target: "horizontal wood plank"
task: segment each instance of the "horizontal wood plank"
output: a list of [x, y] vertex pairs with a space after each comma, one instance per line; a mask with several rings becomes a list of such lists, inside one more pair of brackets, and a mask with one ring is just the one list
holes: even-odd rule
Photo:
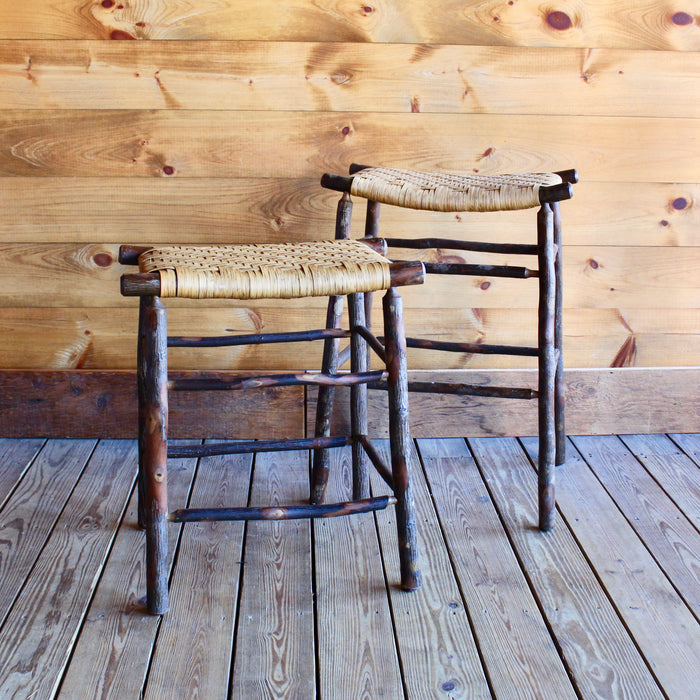
[[189, 2], [158, 0], [134, 5], [109, 2], [82, 5], [77, 11], [72, 0], [57, 0], [48, 5], [38, 0], [27, 0], [21, 5], [2, 0], [0, 7], [4, 20], [0, 38], [83, 39], [213, 39], [386, 42], [437, 43], [461, 43], [495, 45], [608, 47], [698, 50], [700, 36], [689, 12], [676, 12], [652, 0], [642, 0], [631, 8], [622, 2], [610, 3], [603, 0], [588, 0], [584, 10], [575, 6], [565, 11], [552, 9], [534, 0], [524, 0], [508, 5], [493, 1], [471, 0], [465, 1], [451, 0], [441, 4], [440, 12], [416, 0], [390, 0], [372, 5], [316, 3], [311, 0], [284, 1], [262, 0], [252, 8], [230, 0], [207, 4], [194, 10]]
[[235, 42], [136, 42], [126, 52], [122, 43], [101, 41], [0, 41], [0, 100], [6, 109], [192, 109], [470, 113], [696, 117], [700, 108], [700, 53], [666, 53], [660, 61], [658, 51], [487, 46], [339, 43], [255, 41]]
[[[639, 309], [700, 309], [700, 287], [696, 284], [700, 274], [700, 247], [677, 247], [569, 246], [563, 249], [565, 304], [568, 308]], [[0, 244], [0, 307], [136, 307], [136, 300], [121, 296], [119, 282], [121, 274], [132, 270], [116, 263], [118, 246], [111, 244], [102, 245], [28, 244]], [[430, 274], [424, 284], [404, 288], [401, 292], [407, 308], [439, 309], [454, 308], [537, 308], [538, 286], [535, 278], [525, 280], [491, 277], [484, 275], [460, 277]], [[415, 256], [424, 260], [436, 259], [471, 263], [524, 265], [536, 270], [537, 260], [526, 256], [500, 256], [463, 252], [455, 254], [444, 253]], [[171, 300], [168, 305], [202, 309], [208, 307], [251, 308], [251, 302], [223, 300]], [[322, 296], [281, 302], [287, 308], [325, 308], [326, 301]], [[255, 308], [280, 306], [280, 300], [255, 300]]]
[[[0, 363], [2, 369], [136, 369], [137, 309], [0, 308], [0, 331], [7, 344]], [[695, 309], [566, 309], [564, 313], [564, 359], [568, 367], [651, 367], [700, 365], [700, 319]], [[536, 310], [469, 307], [440, 309], [405, 308], [405, 323], [408, 336], [476, 343], [508, 344], [536, 346]], [[169, 312], [169, 328], [172, 335], [227, 335], [323, 327], [325, 311], [322, 307], [303, 308], [284, 306], [209, 308], [173, 307]], [[279, 370], [320, 368], [322, 344], [309, 342], [292, 345], [280, 344], [218, 348], [173, 348], [168, 355], [172, 370]], [[409, 349], [409, 366], [413, 369], [467, 369], [534, 368], [536, 360], [530, 357], [447, 352]], [[379, 303], [375, 303], [374, 330], [381, 328]], [[479, 303], [465, 295], [464, 303]], [[380, 368], [380, 363], [374, 358], [373, 367]]]
[[575, 166], [585, 180], [635, 182], [695, 182], [700, 151], [695, 119], [474, 114], [463, 120], [448, 114], [391, 114], [336, 112], [223, 111], [204, 110], [59, 110], [0, 110], [0, 176], [16, 176], [223, 177], [314, 177], [324, 171], [344, 172], [349, 162], [365, 162], [371, 157], [375, 162], [416, 169], [464, 170], [483, 173], [559, 170]]
[[[217, 244], [289, 241], [332, 237], [338, 194], [320, 187], [321, 170], [313, 177], [289, 178], [215, 178], [153, 179], [146, 184], [139, 178], [0, 177], [0, 237], [4, 243], [87, 243], [104, 242], [153, 244], [162, 243]], [[631, 183], [583, 181], [576, 185], [573, 199], [561, 205], [566, 246], [700, 246], [700, 186], [696, 184]], [[527, 243], [535, 241], [534, 212], [529, 210], [506, 213], [438, 214], [385, 206], [381, 210], [380, 236], [414, 238], [433, 234], [460, 240]], [[357, 199], [354, 209], [353, 236], [363, 235], [365, 204]]]

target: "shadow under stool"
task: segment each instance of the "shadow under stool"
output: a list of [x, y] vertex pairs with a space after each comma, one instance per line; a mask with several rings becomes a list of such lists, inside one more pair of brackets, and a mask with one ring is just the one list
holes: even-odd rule
[[[121, 276], [122, 295], [140, 297], [137, 363], [139, 418], [139, 522], [146, 534], [147, 606], [150, 614], [166, 613], [169, 603], [167, 566], [168, 522], [227, 520], [271, 520], [339, 516], [378, 510], [395, 504], [402, 588], [410, 591], [420, 586], [413, 495], [407, 459], [410, 447], [406, 351], [399, 286], [423, 283], [425, 272], [422, 262], [392, 262], [385, 257], [386, 248], [380, 239], [365, 242], [345, 240], [260, 245], [120, 247], [120, 263], [139, 266], [139, 272]], [[352, 444], [353, 462], [353, 492], [351, 501], [328, 504], [317, 502], [263, 507], [168, 510], [167, 458], [307, 449], [324, 451]], [[328, 434], [289, 440], [254, 440], [167, 447], [169, 391], [223, 391], [292, 385], [351, 386], [351, 435], [332, 436]], [[334, 308], [347, 295], [351, 328], [344, 330], [336, 323], [311, 330], [203, 338], [167, 337], [167, 312], [161, 298], [180, 297], [195, 299], [289, 299], [328, 295]], [[169, 380], [168, 376], [168, 346], [206, 347], [324, 340], [324, 358], [336, 348], [341, 338], [350, 339], [351, 372], [305, 371], [233, 378], [203, 377]], [[366, 387], [370, 383], [388, 392], [391, 465], [386, 466], [367, 435]], [[382, 344], [371, 334], [364, 321], [365, 294], [383, 290], [384, 332]], [[393, 491], [393, 496], [369, 497], [369, 464], [374, 466]], [[369, 347], [381, 357], [383, 369], [369, 371], [367, 361]], [[317, 484], [326, 474], [313, 477]]]
[[[562, 241], [559, 202], [571, 198], [578, 178], [575, 170], [547, 173], [482, 176], [464, 173], [427, 173], [401, 169], [352, 164], [349, 176], [325, 174], [321, 182], [324, 187], [344, 193], [338, 207], [336, 234], [338, 238], [349, 238], [352, 207], [351, 195], [367, 199], [364, 241], [378, 237], [380, 204], [385, 204], [412, 209], [436, 212], [502, 212], [538, 207], [536, 233], [532, 244], [497, 243], [436, 238], [406, 238], [382, 237], [388, 247], [408, 249], [445, 249], [509, 255], [530, 255], [537, 258], [537, 269], [508, 265], [490, 265], [449, 262], [425, 262], [427, 274], [502, 277], [539, 280], [537, 347], [459, 342], [449, 342], [407, 337], [407, 346], [449, 352], [515, 355], [538, 357], [538, 389], [478, 386], [457, 383], [409, 382], [409, 391], [538, 400], [538, 472], [539, 528], [545, 532], [553, 526], [555, 509], [554, 480], [555, 466], [565, 462], [565, 406], [562, 351]], [[320, 462], [328, 457], [322, 452], [316, 454], [317, 470], [325, 468]], [[323, 425], [325, 415], [318, 415], [317, 424]], [[328, 407], [319, 403], [319, 411], [329, 411]]]

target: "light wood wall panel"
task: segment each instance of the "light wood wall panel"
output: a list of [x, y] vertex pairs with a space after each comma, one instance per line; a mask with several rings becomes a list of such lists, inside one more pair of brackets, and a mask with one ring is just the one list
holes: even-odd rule
[[700, 32], [696, 20], [700, 7], [697, 1], [641, 0], [631, 3], [620, 0], [565, 0], [556, 7], [533, 0], [443, 0], [438, 3], [426, 3], [421, 0], [375, 0], [365, 4], [347, 0], [259, 0], [253, 4], [239, 0], [156, 0], [133, 2], [115, 0], [24, 0], [23, 4], [10, 0], [0, 0], [0, 10], [4, 20], [0, 30], [0, 38], [79, 39], [145, 39], [256, 40], [451, 43], [477, 45], [558, 46], [682, 50], [696, 50], [700, 42]]
[[[494, 46], [283, 42], [196, 42], [192, 41], [136, 42], [127, 53], [119, 42], [89, 41], [0, 41], [0, 99], [7, 109], [190, 109], [471, 113], [695, 117], [700, 107], [700, 94], [691, 88], [700, 68], [700, 52], [665, 53], [661, 62], [658, 51], [606, 49], [519, 48]], [[566, 100], [546, 98], [565, 93]]]
[[[318, 186], [323, 171], [345, 172], [351, 161], [486, 173], [577, 167], [581, 177], [572, 201], [563, 203], [565, 279], [565, 348], [568, 367], [698, 366], [700, 280], [700, 1], [564, 0], [555, 7], [530, 0], [449, 0], [431, 4], [410, 0], [357, 3], [340, 0], [210, 1], [0, 0], [0, 328], [8, 344], [0, 368], [127, 370], [134, 367], [135, 303], [118, 295], [118, 243], [275, 241], [331, 238], [337, 195]], [[405, 290], [408, 332], [443, 339], [533, 342], [534, 281], [431, 278], [427, 287]], [[426, 214], [384, 207], [381, 224], [386, 235], [426, 235], [527, 243], [534, 238], [534, 211], [497, 215]], [[185, 334], [196, 321], [213, 334], [317, 324], [323, 300], [244, 305], [173, 303], [171, 326]], [[289, 368], [289, 356], [274, 348], [255, 353], [239, 350], [202, 356], [201, 367], [213, 369]], [[431, 369], [531, 367], [526, 359], [411, 353], [412, 367]], [[294, 356], [299, 367], [317, 362], [317, 350], [300, 348]], [[172, 360], [183, 369], [195, 360], [184, 350]], [[354, 232], [360, 234], [363, 206], [357, 202]], [[482, 257], [459, 254], [471, 263]]]

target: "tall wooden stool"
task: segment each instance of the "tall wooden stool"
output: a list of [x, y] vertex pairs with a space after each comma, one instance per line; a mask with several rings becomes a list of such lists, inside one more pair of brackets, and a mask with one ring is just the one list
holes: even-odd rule
[[[272, 520], [346, 515], [396, 506], [402, 588], [410, 591], [420, 586], [412, 490], [407, 463], [409, 443], [406, 353], [401, 300], [396, 287], [424, 282], [424, 265], [415, 262], [391, 263], [386, 257], [383, 242], [343, 240], [270, 245], [137, 247], [121, 246], [120, 263], [138, 264], [140, 272], [121, 276], [122, 295], [140, 297], [138, 348], [139, 453], [139, 519], [146, 532], [147, 604], [149, 613], [160, 614], [168, 610], [167, 550], [168, 521], [183, 522], [210, 520]], [[167, 458], [175, 457], [337, 447], [353, 445], [353, 500], [331, 504], [312, 503], [270, 507], [168, 510], [167, 481]], [[352, 434], [348, 436], [323, 436], [291, 440], [255, 440], [167, 448], [168, 390], [180, 391], [244, 389], [285, 385], [351, 386]], [[335, 324], [316, 330], [204, 338], [167, 337], [166, 308], [160, 300], [165, 297], [250, 299], [328, 296], [336, 300], [348, 294], [351, 328], [345, 331]], [[352, 351], [351, 373], [317, 372], [274, 374], [226, 380], [207, 378], [167, 380], [167, 346], [199, 347], [324, 340], [329, 350], [336, 346], [339, 338], [349, 338]], [[391, 467], [387, 468], [367, 435], [366, 387], [369, 382], [389, 392]], [[364, 294], [384, 289], [384, 344], [379, 343], [364, 324]], [[368, 468], [370, 461], [393, 490], [393, 496], [370, 498]], [[383, 360], [385, 370], [367, 371], [367, 348], [373, 348]]]
[[[370, 239], [378, 235], [380, 204], [439, 212], [499, 212], [538, 207], [536, 243], [530, 244], [493, 243], [435, 238], [408, 239], [402, 238], [383, 238], [389, 247], [422, 249], [435, 248], [518, 255], [538, 256], [538, 269], [501, 265], [480, 265], [457, 263], [425, 263], [427, 273], [439, 274], [492, 276], [539, 280], [538, 347], [529, 347], [457, 342], [443, 342], [407, 337], [408, 347], [458, 352], [533, 356], [538, 358], [538, 390], [506, 387], [488, 387], [438, 383], [409, 383], [409, 391], [434, 392], [538, 400], [539, 455], [538, 459], [539, 529], [550, 530], [554, 519], [554, 467], [565, 462], [565, 436], [562, 346], [562, 274], [560, 201], [572, 198], [572, 186], [578, 179], [574, 170], [551, 173], [485, 176], [469, 174], [438, 174], [352, 164], [349, 176], [325, 174], [322, 179], [322, 186], [344, 193], [339, 210], [337, 227], [342, 230], [341, 237], [349, 236], [351, 205], [349, 194], [367, 199], [365, 236]], [[323, 471], [323, 454], [316, 456], [318, 472]]]

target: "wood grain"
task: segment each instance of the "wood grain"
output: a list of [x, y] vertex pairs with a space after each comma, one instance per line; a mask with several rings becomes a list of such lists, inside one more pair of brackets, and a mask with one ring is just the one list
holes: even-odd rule
[[[447, 693], [449, 698], [492, 698], [471, 628], [470, 616], [462, 598], [449, 558], [443, 546], [444, 540], [417, 453], [412, 445], [410, 459], [410, 468], [418, 525], [417, 531], [420, 567], [423, 581], [421, 588], [407, 594], [396, 586], [390, 586], [389, 593], [394, 613], [394, 622], [402, 664], [404, 681], [410, 698], [442, 698]], [[393, 508], [376, 513], [377, 524], [387, 576], [390, 581], [400, 581], [395, 514]], [[374, 471], [372, 477], [372, 495], [390, 494], [387, 486]], [[374, 441], [385, 462], [389, 465], [390, 455], [388, 441]]]
[[[0, 366], [7, 369], [135, 369], [136, 309], [66, 308], [0, 308], [0, 332], [7, 342]], [[636, 366], [640, 367], [689, 366], [700, 365], [700, 320], [694, 309], [633, 309], [566, 309], [564, 315], [564, 344], [565, 362], [568, 367]], [[426, 309], [408, 307], [405, 312], [407, 333], [414, 337], [481, 343], [535, 345], [534, 309], [467, 308]], [[287, 304], [279, 307], [188, 308], [180, 307], [169, 309], [170, 330], [183, 335], [199, 334], [212, 335], [322, 327], [323, 309], [291, 307]], [[170, 365], [173, 370], [199, 369], [204, 370], [237, 369], [242, 371], [304, 369], [320, 368], [320, 343], [298, 343], [293, 346], [277, 345], [206, 349], [171, 349]], [[484, 369], [533, 368], [536, 360], [525, 357], [441, 352], [409, 349], [409, 364], [412, 369]], [[375, 318], [375, 330], [382, 320]]]
[[[526, 114], [672, 117], [696, 118], [699, 108], [700, 59], [696, 52], [666, 53], [660, 62], [658, 51], [447, 45], [324, 43], [261, 41], [230, 42], [198, 41], [135, 42], [125, 52], [123, 43], [98, 41], [0, 41], [0, 66], [4, 79], [0, 87], [0, 98], [5, 109], [194, 109]], [[546, 99], [547, 91], [556, 94], [559, 99]]]
[[[698, 368], [644, 369], [640, 368], [596, 369], [565, 370], [567, 405], [567, 431], [571, 434], [597, 435], [616, 433], [700, 432], [700, 401], [692, 389], [698, 380]], [[440, 437], [537, 435], [537, 408], [535, 402], [506, 399], [449, 396], [412, 393], [410, 397], [411, 432], [414, 437]], [[421, 381], [449, 381], [480, 385], [534, 387], [536, 383], [536, 370], [483, 370], [421, 371], [409, 372], [409, 378]], [[386, 397], [380, 392], [369, 392], [369, 420], [375, 435], [386, 436], [388, 431]], [[334, 417], [334, 430], [347, 430], [347, 409], [345, 392], [339, 392]], [[315, 415], [315, 397], [311, 391], [307, 415]]]
[[686, 455], [682, 453], [672, 441], [659, 436], [628, 435], [622, 438], [626, 445], [640, 461], [671, 498], [684, 512], [697, 528], [700, 524], [700, 470], [694, 469], [692, 462]]
[[[660, 308], [700, 308], [700, 290], [696, 281], [700, 273], [700, 248], [659, 247], [574, 246], [564, 249], [565, 306], [569, 308], [647, 309]], [[116, 262], [117, 245], [80, 245], [58, 244], [0, 244], [0, 305], [12, 307], [134, 307], [134, 299], [121, 297], [118, 278], [126, 269]], [[537, 285], [534, 279], [524, 280], [478, 276], [460, 278], [450, 275], [429, 275], [425, 284], [405, 288], [403, 294], [407, 308], [510, 308], [537, 308]], [[246, 302], [177, 300], [168, 302], [169, 306], [188, 306], [192, 308], [227, 306], [250, 307]], [[280, 302], [276, 300], [257, 301], [255, 306], [324, 307], [324, 299], [318, 298]], [[471, 263], [492, 263], [497, 259], [495, 255], [467, 253], [452, 258]], [[524, 256], [501, 256], [501, 262], [514, 265], [524, 262], [536, 268], [536, 263]], [[463, 290], [455, 295], [455, 288]]]
[[595, 576], [579, 548], [574, 535], [565, 525], [559, 524], [544, 537], [532, 527], [537, 521], [537, 480], [535, 471], [515, 439], [509, 438], [499, 439], [481, 438], [469, 440], [469, 444], [498, 512], [534, 588], [542, 610], [556, 638], [581, 695], [585, 697], [662, 697], [659, 688], [611, 603], [598, 586]]
[[[170, 589], [170, 611], [162, 620], [143, 699], [170, 697], [190, 698], [207, 696], [207, 688], [224, 688], [228, 686], [244, 538], [244, 523], [193, 523], [184, 526], [178, 553], [178, 558]], [[195, 481], [189, 506], [194, 507], [246, 506], [253, 456], [247, 455], [203, 458]]]
[[[0, 423], [3, 437], [89, 437], [136, 438], [137, 431], [136, 371], [87, 371], [49, 372], [0, 372], [0, 387], [4, 401], [0, 405]], [[299, 437], [304, 435], [304, 394], [301, 386], [221, 393], [213, 400], [211, 394], [182, 392], [172, 392], [170, 405], [170, 432], [172, 437], [273, 438]]]
[[63, 507], [62, 502], [67, 499], [95, 446], [94, 440], [78, 441], [55, 441], [42, 451], [4, 506], [0, 514], [2, 526], [2, 555], [0, 559], [0, 573], [3, 583], [0, 595], [0, 621], [4, 621], [21, 590], [26, 579], [49, 538]]
[[[67, 671], [57, 697], [66, 700], [91, 697], [135, 698], [139, 696], [145, 683], [152, 650], [161, 618], [145, 615], [145, 539], [143, 531], [137, 528], [137, 497], [135, 489], [126, 511], [123, 525], [119, 530], [93, 600], [88, 610]], [[169, 496], [176, 504], [185, 502], [190, 488], [197, 460], [171, 459], [168, 465]], [[173, 526], [169, 545], [169, 560], [171, 564], [180, 537]], [[137, 461], [135, 451], [125, 456], [126, 460]]]
[[0, 453], [4, 455], [3, 462], [3, 468], [0, 472], [0, 509], [3, 507], [8, 496], [15, 488], [45, 443], [44, 439], [27, 440], [21, 440], [2, 438], [0, 442]]
[[[700, 683], [698, 666], [692, 661], [700, 653], [696, 619], [620, 511], [609, 507], [610, 497], [572, 446], [567, 452], [567, 466], [557, 471], [557, 500], [562, 517], [571, 522], [576, 522], [577, 537], [598, 577], [606, 588], [620, 615], [664, 690], [670, 696], [686, 697], [688, 689]], [[524, 442], [529, 454], [534, 455], [536, 451], [535, 441], [528, 439]], [[664, 645], [657, 644], [660, 637], [667, 641]]]
[[[572, 439], [577, 448], [610, 495], [625, 514], [629, 523], [644, 541], [655, 559], [673, 583], [676, 590], [696, 616], [700, 619], [700, 534], [683, 512], [669, 498], [666, 493], [623, 442], [613, 436], [602, 436], [595, 439], [583, 435]], [[666, 436], [649, 436], [647, 444], [654, 442], [665, 443], [670, 442]], [[685, 469], [692, 466], [686, 462]], [[694, 517], [691, 510], [689, 517]]]
[[450, 114], [402, 114], [254, 111], [235, 112], [204, 110], [59, 110], [1, 110], [0, 115], [0, 176], [230, 177], [315, 177], [323, 171], [344, 172], [350, 162], [366, 162], [369, 156], [376, 163], [425, 170], [464, 170], [482, 173], [537, 171], [576, 167], [585, 180], [635, 182], [695, 182], [700, 151], [695, 119], [472, 114], [468, 119], [456, 119]]
[[389, 0], [371, 5], [358, 5], [351, 3], [318, 3], [311, 0], [286, 1], [262, 0], [254, 8], [229, 0], [218, 2], [200, 2], [195, 10], [185, 0], [153, 0], [135, 5], [84, 3], [77, 9], [71, 0], [58, 0], [48, 5], [37, 0], [29, 0], [21, 5], [2, 0], [0, 7], [4, 20], [0, 38], [80, 39], [215, 39], [382, 42], [441, 43], [461, 43], [493, 45], [610, 47], [697, 50], [700, 43], [697, 27], [692, 25], [693, 2], [681, 14], [652, 0], [643, 0], [631, 8], [620, 0], [612, 5], [604, 0], [589, 0], [584, 7], [575, 4], [564, 11], [551, 9], [533, 0], [525, 0], [507, 6], [494, 0], [449, 1], [442, 3], [439, 14], [416, 0]]
[[[320, 169], [315, 177], [287, 178], [219, 178], [153, 179], [146, 184], [139, 178], [0, 177], [0, 237], [5, 243], [67, 242], [89, 244], [98, 242], [155, 244], [159, 243], [222, 244], [324, 239], [332, 236], [338, 194], [320, 187]], [[562, 205], [566, 246], [700, 246], [700, 185], [676, 183], [617, 183], [585, 181], [576, 185], [574, 198]], [[499, 242], [530, 243], [534, 240], [534, 211], [526, 210], [504, 214], [436, 214], [385, 206], [381, 210], [380, 236], [413, 237], [437, 233], [448, 238]], [[353, 222], [353, 237], [363, 236], [364, 202], [357, 200]]]
[[496, 696], [515, 696], [525, 691], [535, 698], [549, 693], [559, 698], [576, 697], [556, 648], [548, 634], [523, 572], [509, 545], [485, 486], [479, 477], [475, 463], [462, 440], [421, 441], [419, 448], [438, 514], [447, 539], [451, 543], [450, 556], [467, 605], [484, 664], [492, 670], [489, 676], [492, 692]]
[[[346, 518], [328, 518], [316, 520], [313, 525], [316, 582], [319, 688], [321, 697], [400, 697], [403, 693], [399, 662], [393, 632], [391, 615], [373, 514], [361, 514]], [[350, 449], [331, 450], [331, 471], [326, 499], [330, 502], [347, 500], [351, 492]], [[352, 635], [347, 634], [348, 628], [353, 630]]]
[[[100, 443], [64, 509], [51, 536], [34, 567], [3, 627], [3, 638], [6, 643], [0, 651], [0, 685], [7, 696], [51, 697], [69, 660], [71, 644], [79, 630], [84, 611], [91, 598], [121, 519], [136, 475], [136, 469], [124, 469], [124, 452], [133, 451], [133, 444]], [[95, 488], [99, 476], [100, 489]]]
[[[309, 520], [252, 522], [247, 525], [245, 563], [236, 640], [236, 662], [231, 684], [233, 696], [242, 698], [265, 697], [314, 697], [316, 681], [314, 638], [311, 527]], [[257, 455], [250, 505], [257, 506], [307, 502], [309, 495], [308, 452]]]

